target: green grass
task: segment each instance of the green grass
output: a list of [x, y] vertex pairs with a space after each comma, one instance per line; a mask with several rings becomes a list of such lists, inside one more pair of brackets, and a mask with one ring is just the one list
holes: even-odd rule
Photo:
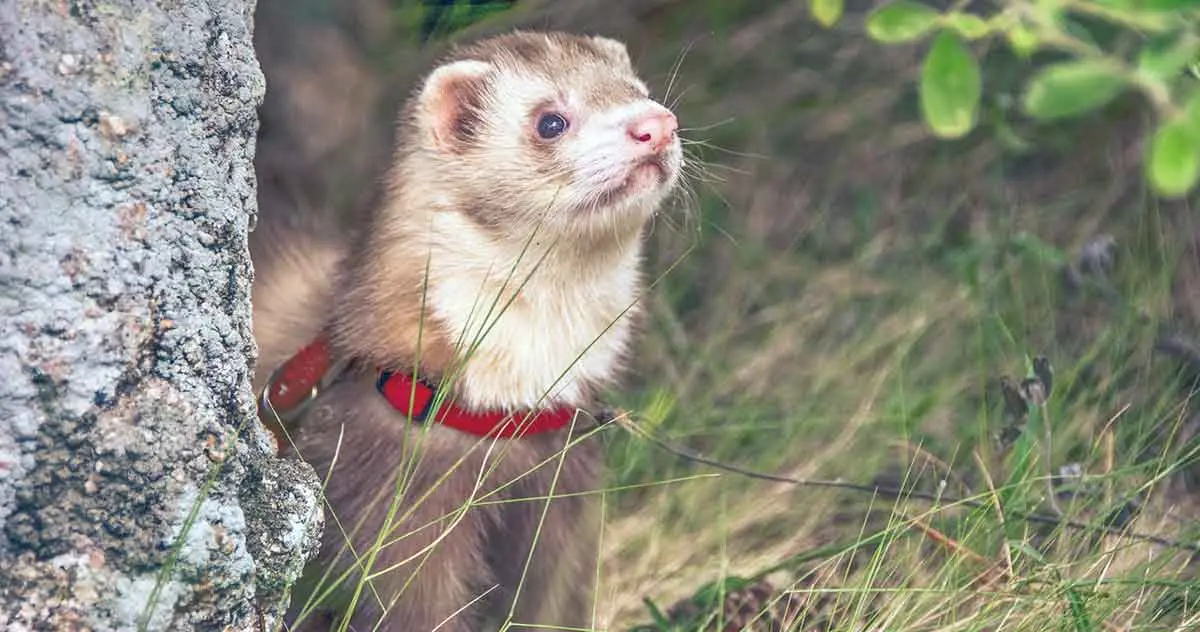
[[[1191, 202], [1162, 206], [1146, 193], [1125, 132], [1140, 124], [1136, 110], [1053, 129], [1016, 128], [1038, 151], [1015, 152], [992, 126], [954, 144], [930, 141], [915, 118], [911, 90], [916, 55], [907, 50], [874, 48], [849, 25], [824, 33], [789, 4], [708, 1], [659, 14], [660, 33], [640, 47], [639, 67], [660, 88], [689, 41], [674, 95], [693, 149], [721, 181], [697, 184], [690, 223], [679, 217], [656, 224], [648, 267], [657, 275], [679, 262], [653, 293], [633, 379], [611, 398], [652, 434], [742, 467], [794, 476], [898, 483], [985, 502], [981, 509], [757, 481], [684, 462], [629, 433], [606, 430], [611, 483], [598, 621], [614, 630], [720, 630], [760, 615], [755, 630], [1187, 630], [1200, 628], [1200, 585], [1186, 553], [1117, 536], [1031, 524], [1013, 516], [1019, 510], [1063, 511], [1066, 517], [1094, 525], [1137, 498], [1140, 509], [1128, 528], [1195, 543], [1200, 500], [1181, 483], [1180, 471], [1197, 466], [1190, 384], [1176, 362], [1153, 349], [1162, 328], [1186, 321], [1173, 294], [1189, 236], [1200, 232]], [[1018, 426], [1006, 415], [997, 384], [1001, 375], [1021, 380], [1038, 354], [1054, 366], [1053, 395]], [[1062, 279], [1084, 244], [1103, 232], [1115, 237], [1115, 265], [1072, 291]], [[1072, 463], [1082, 468], [1086, 491], [1073, 500], [1046, 498], [1055, 472]], [[1028, 68], [1001, 58], [989, 67], [1008, 84]]]
[[[1047, 479], [1065, 464], [1080, 464], [1094, 493], [1060, 505], [1067, 516], [1092, 524], [1143, 493], [1145, 510], [1129, 527], [1194, 542], [1194, 499], [1167, 485], [1194, 457], [1195, 445], [1171, 440], [1190, 419], [1188, 386], [1175, 363], [1152, 350], [1161, 327], [1173, 320], [1172, 285], [1188, 236], [1198, 228], [1185, 206], [1161, 207], [1144, 192], [1135, 164], [1114, 169], [1103, 158], [1128, 145], [1113, 142], [1125, 125], [1101, 118], [1057, 130], [1021, 130], [1045, 150], [1033, 156], [1011, 154], [986, 130], [953, 145], [913, 138], [909, 87], [902, 76], [876, 80], [889, 66], [873, 48], [845, 34], [811, 34], [812, 27], [797, 24], [754, 48], [758, 55], [738, 57], [717, 37], [692, 48], [680, 71], [689, 92], [678, 105], [684, 121], [736, 120], [708, 133], [719, 146], [771, 158], [763, 161], [709, 151], [703, 158], [732, 168], [715, 192], [700, 192], [701, 235], [660, 229], [658, 270], [690, 244], [696, 247], [655, 296], [653, 318], [642, 344], [640, 379], [616, 397], [633, 411], [648, 411], [655, 434], [724, 461], [762, 471], [869, 482], [883, 476], [932, 490], [946, 478], [946, 494], [1005, 500], [986, 510], [967, 510], [750, 480], [729, 474], [616, 494], [619, 511], [608, 538], [612, 619], [619, 629], [718, 629], [747, 589], [717, 596], [712, 587], [771, 577], [776, 600], [825, 598], [843, 606], [829, 617], [832, 629], [930, 630], [1183, 629], [1199, 624], [1194, 605], [1157, 615], [1159, 599], [1182, 604], [1199, 589], [1185, 554], [1120, 538], [1001, 521], [1000, 514], [1026, 506], [1046, 512]], [[1057, 376], [1042, 428], [1031, 423], [1008, 449], [996, 440], [1007, 425], [995, 386], [999, 376], [1024, 377], [1030, 356], [1047, 355]], [[616, 485], [665, 480], [711, 471], [677, 459], [632, 436], [613, 437], [609, 458]], [[1079, 246], [1101, 232], [1116, 237], [1116, 266], [1108, 278], [1090, 277], [1079, 292], [1063, 287], [1063, 264], [1075, 263]], [[822, 86], [807, 69], [788, 66], [823, 49], [857, 74], [830, 74]], [[777, 9], [718, 30], [732, 37], [764, 28]], [[691, 601], [691, 616], [670, 622], [669, 605]], [[827, 547], [865, 542], [854, 554], [833, 555]], [[665, 46], [654, 66], [666, 68], [678, 49]], [[1096, 154], [1054, 151], [1100, 143]], [[824, 629], [811, 617], [785, 629]], [[1024, 472], [1014, 466], [1014, 451], [1031, 459]], [[1043, 162], [1041, 173], [1021, 168], [1035, 157]], [[800, 45], [783, 43], [803, 29]], [[818, 551], [821, 559], [790, 564]]]
[[[963, 481], [946, 492], [991, 499], [990, 485], [1000, 486], [998, 507], [985, 511], [932, 510], [927, 503], [877, 499], [872, 521], [863, 498], [723, 476], [638, 493], [614, 528], [625, 537], [612, 553], [621, 613], [634, 617], [646, 592], [660, 604], [686, 596], [703, 580], [760, 576], [761, 570], [836, 542], [877, 537], [865, 567], [807, 588], [852, 602], [836, 618], [840, 629], [857, 629], [868, 606], [881, 608], [869, 629], [1131, 629], [1185, 629], [1200, 622], [1190, 610], [1175, 612], [1152, 626], [1155, 599], [1174, 599], [1189, 591], [1186, 555], [1117, 538], [1095, 539], [1094, 534], [1033, 528], [1016, 519], [1003, 526], [998, 516], [1025, 506], [1045, 510], [1046, 481], [1060, 466], [1080, 462], [1096, 492], [1065, 507], [1068, 516], [1094, 523], [1140, 492], [1148, 493], [1147, 510], [1131, 527], [1194, 540], [1197, 528], [1162, 518], [1177, 501], [1174, 520], [1187, 519], [1189, 499], [1159, 491], [1197, 447], [1167, 441], [1188, 419], [1188, 391], [1173, 365], [1152, 353], [1159, 326], [1169, 315], [1170, 273], [1181, 244], [1165, 232], [1138, 237], [1139, 224], [1162, 221], [1149, 199], [1122, 218], [1104, 218], [1106, 230], [1122, 236], [1112, 286], [1120, 300], [1106, 299], [1093, 287], [1068, 297], [1062, 286], [1061, 261], [1074, 258], [1037, 237], [1040, 222], [1087, 221], [1085, 196], [1062, 210], [1049, 204], [1026, 211], [1035, 224], [1020, 230], [1002, 224], [979, 231], [968, 245], [935, 255], [920, 239], [885, 254], [866, 245], [836, 261], [818, 261], [805, 252], [735, 255], [725, 278], [705, 286], [709, 301], [689, 296], [688, 290], [711, 276], [702, 263], [682, 272], [677, 296], [666, 290], [644, 348], [645, 375], [666, 376], [644, 382], [642, 391], [622, 395], [634, 411], [670, 408], [654, 422], [655, 433], [720, 459], [761, 470], [869, 481], [890, 467], [916, 479]], [[1056, 387], [1044, 410], [1043, 428], [1030, 422], [1011, 449], [1031, 460], [1023, 471], [994, 439], [1006, 423], [992, 386], [1001, 373], [1024, 378], [1027, 355], [1050, 356], [1056, 371]], [[619, 437], [610, 456], [618, 483], [663, 480], [700, 470], [631, 437]], [[724, 629], [696, 622], [722, 610], [711, 605], [677, 628], [661, 622], [646, 629]], [[790, 567], [776, 588], [792, 587], [802, 576]], [[986, 593], [971, 584], [982, 573], [992, 573]], [[701, 247], [690, 256], [700, 262], [717, 246]], [[934, 545], [938, 536], [958, 544], [949, 552]], [[871, 590], [885, 591], [885, 604], [875, 604]], [[950, 472], [930, 471], [932, 463], [946, 464]]]

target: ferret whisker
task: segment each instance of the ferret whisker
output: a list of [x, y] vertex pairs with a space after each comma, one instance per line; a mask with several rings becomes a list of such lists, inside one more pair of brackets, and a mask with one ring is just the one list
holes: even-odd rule
[[699, 200], [692, 177], [686, 177], [681, 180], [681, 185], [679, 195], [683, 196], [683, 201], [693, 210], [697, 210], [699, 205]]
[[[670, 70], [669, 80], [664, 92], [663, 101], [669, 101], [671, 92], [685, 58], [690, 51], [696, 40], [695, 38], [686, 44], [677, 57]], [[673, 110], [673, 106], [669, 106]]]
[[697, 146], [712, 149], [716, 151], [739, 157], [766, 160], [767, 156], [755, 153], [737, 151], [722, 147], [711, 142], [705, 139], [689, 139], [683, 142], [685, 146]]
[[690, 175], [697, 174], [710, 173], [713, 167], [719, 167], [723, 166], [719, 163], [702, 159], [699, 155], [694, 155], [686, 162], [681, 171]]
[[681, 127], [678, 131], [682, 134], [687, 133], [711, 131], [712, 130], [731, 123], [738, 119], [735, 117], [731, 116], [707, 125], [696, 127]]
[[699, 198], [695, 191], [691, 182], [687, 181], [682, 185], [678, 194], [678, 202], [683, 218], [683, 229], [687, 230], [691, 228], [699, 228], [700, 209], [699, 208]]
[[709, 183], [726, 181], [723, 177], [709, 170], [707, 165], [694, 164], [684, 172], [689, 178], [703, 182]]
[[690, 173], [694, 173], [698, 170], [704, 173], [714, 174], [713, 170], [718, 169], [743, 175], [748, 174], [745, 170], [721, 162], [706, 160], [701, 153], [693, 147], [688, 147], [683, 150], [686, 157], [684, 165], [685, 169]]
[[669, 109], [674, 110], [677, 108], [679, 103], [688, 92], [694, 85], [690, 85], [681, 90], [680, 92], [674, 99], [670, 100], [667, 106]]

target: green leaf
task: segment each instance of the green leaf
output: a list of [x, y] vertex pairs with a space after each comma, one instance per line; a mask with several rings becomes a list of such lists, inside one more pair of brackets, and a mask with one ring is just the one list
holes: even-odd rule
[[816, 20], [824, 27], [829, 28], [836, 24], [843, 14], [844, 4], [844, 0], [810, 0], [810, 10]]
[[1005, 33], [1011, 47], [1016, 54], [1023, 58], [1028, 58], [1037, 49], [1039, 42], [1036, 33], [1031, 29], [1021, 24], [1017, 24], [1008, 29]]
[[1200, 52], [1200, 38], [1190, 32], [1184, 32], [1181, 36], [1173, 38], [1156, 38], [1148, 41], [1139, 53], [1137, 61], [1138, 71], [1163, 82], [1175, 78], [1191, 63], [1197, 61], [1197, 56]]
[[921, 110], [926, 122], [936, 135], [943, 138], [957, 138], [965, 135], [974, 127], [981, 97], [981, 78], [978, 64], [959, 38], [952, 31], [941, 31], [936, 38], [923, 64], [919, 90]]
[[1156, 132], [1148, 145], [1146, 162], [1150, 181], [1154, 189], [1164, 197], [1179, 197], [1189, 192], [1200, 178], [1200, 140], [1196, 131], [1185, 117], [1162, 125]]
[[966, 39], [971, 40], [982, 38], [990, 33], [991, 27], [986, 20], [974, 14], [955, 12], [945, 16], [945, 25], [953, 30]]
[[1125, 80], [1120, 67], [1111, 62], [1102, 60], [1078, 60], [1049, 65], [1033, 77], [1026, 89], [1022, 104], [1027, 114], [1043, 120], [1051, 120], [1073, 116], [1101, 107], [1116, 97], [1125, 86]]
[[1196, 135], [1200, 135], [1200, 90], [1194, 91], [1191, 96], [1183, 106], [1183, 119], [1188, 128]]
[[667, 630], [671, 629], [669, 620], [649, 597], [643, 597], [643, 602], [649, 611], [652, 618], [657, 626], [656, 630]]
[[897, 43], [915, 40], [934, 29], [941, 16], [935, 9], [920, 3], [909, 0], [895, 0], [874, 10], [867, 16], [866, 27], [868, 35], [876, 41], [884, 43]]

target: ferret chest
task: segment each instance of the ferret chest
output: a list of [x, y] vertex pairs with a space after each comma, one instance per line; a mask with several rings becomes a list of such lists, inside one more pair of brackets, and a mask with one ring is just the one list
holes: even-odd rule
[[463, 279], [444, 279], [431, 293], [433, 311], [448, 328], [461, 353], [471, 353], [456, 380], [457, 390], [472, 404], [479, 407], [523, 408], [540, 403], [580, 403], [593, 386], [609, 381], [616, 372], [629, 337], [628, 319], [621, 316], [633, 300], [633, 278], [623, 279], [618, 274], [600, 286], [561, 284], [551, 280], [527, 284], [512, 302], [513, 283], [502, 294], [500, 286]]

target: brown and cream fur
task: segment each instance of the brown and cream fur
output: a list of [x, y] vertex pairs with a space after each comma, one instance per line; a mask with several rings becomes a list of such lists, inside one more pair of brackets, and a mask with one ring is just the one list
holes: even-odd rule
[[[372, 366], [414, 367], [470, 408], [513, 410], [561, 405], [591, 409], [599, 390], [618, 378], [643, 284], [639, 270], [643, 228], [678, 180], [682, 157], [671, 114], [650, 99], [622, 44], [606, 38], [518, 31], [456, 49], [431, 72], [401, 112], [396, 154], [375, 212], [358, 231], [346, 231], [297, 218], [264, 217], [251, 247], [255, 262], [254, 317], [260, 356], [255, 382], [261, 388], [269, 371], [322, 331], [328, 336], [337, 358], [354, 362], [345, 376], [323, 392], [290, 432], [288, 446], [329, 478], [327, 528], [321, 551], [295, 601], [294, 616], [323, 572], [343, 573], [356, 555], [367, 557], [381, 531], [387, 532], [351, 617], [352, 629], [474, 631], [484, 621], [589, 628], [599, 529], [596, 507], [602, 461], [598, 446], [578, 428], [495, 442], [442, 427], [412, 425], [375, 392]], [[629, 126], [670, 116], [669, 137], [651, 153]], [[569, 124], [561, 137], [548, 142], [533, 130], [545, 112], [563, 112]], [[352, 573], [319, 609], [345, 610], [360, 576]], [[328, 624], [310, 616], [300, 627], [317, 629]]]

